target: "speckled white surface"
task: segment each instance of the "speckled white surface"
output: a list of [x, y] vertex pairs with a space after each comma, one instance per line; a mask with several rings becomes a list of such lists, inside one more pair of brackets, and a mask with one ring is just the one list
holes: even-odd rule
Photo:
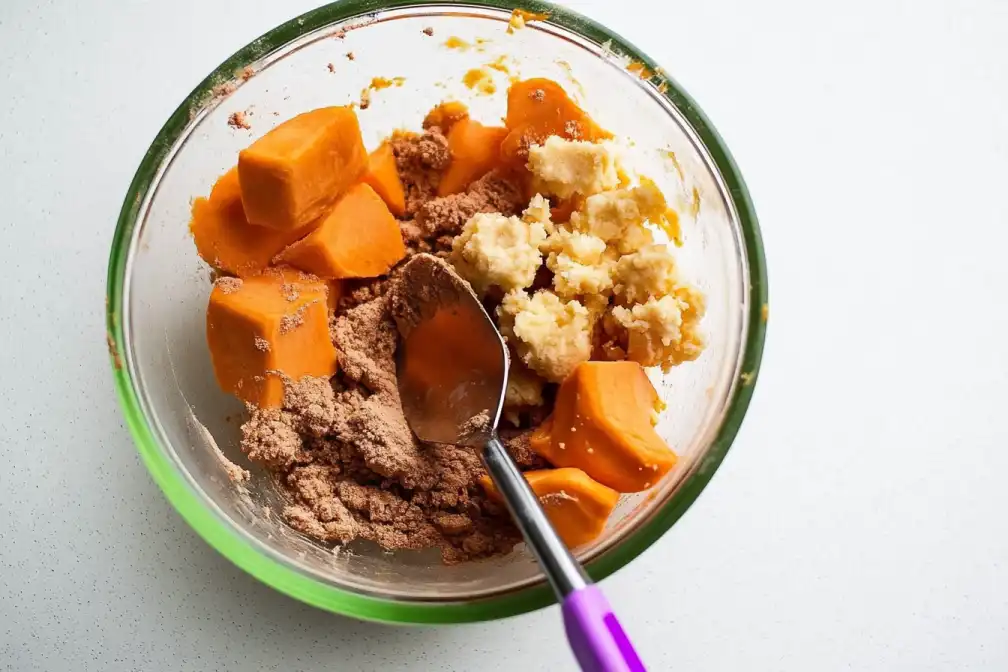
[[[771, 278], [772, 324], [759, 389], [740, 438], [711, 486], [673, 532], [604, 585], [641, 652], [654, 670], [1008, 670], [1008, 430], [1003, 420], [1007, 372], [1008, 202], [1002, 196], [1008, 168], [1008, 5], [999, 0], [891, 2], [852, 0], [821, 11], [799, 1], [623, 2], [570, 3], [645, 48], [693, 93], [730, 144], [751, 187], [764, 228]], [[118, 413], [108, 369], [102, 313], [107, 252], [121, 198], [141, 157], [167, 115], [198, 81], [230, 53], [274, 25], [313, 5], [312, 0], [4, 1], [0, 5], [0, 178], [4, 225], [0, 261], [0, 567], [0, 668], [16, 670], [370, 670], [572, 669], [555, 609], [493, 624], [439, 629], [391, 629], [330, 616], [274, 593], [215, 555], [170, 508], [141, 465]]]

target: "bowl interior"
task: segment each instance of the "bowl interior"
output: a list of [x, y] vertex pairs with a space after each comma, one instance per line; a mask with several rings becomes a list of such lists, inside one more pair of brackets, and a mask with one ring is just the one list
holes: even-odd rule
[[[707, 460], [739, 380], [751, 301], [745, 245], [738, 217], [723, 178], [685, 116], [651, 83], [641, 81], [627, 59], [558, 25], [535, 23], [510, 35], [505, 32], [508, 12], [489, 8], [432, 5], [386, 11], [347, 23], [322, 26], [249, 63], [253, 71], [217, 87], [192, 106], [190, 122], [167, 152], [147, 193], [138, 195], [136, 223], [128, 242], [119, 309], [124, 331], [123, 364], [138, 398], [138, 417], [154, 436], [153, 448], [183, 482], [186, 494], [218, 520], [220, 532], [241, 541], [243, 553], [257, 554], [321, 585], [393, 600], [447, 603], [491, 599], [543, 580], [533, 558], [522, 548], [504, 558], [453, 566], [441, 565], [437, 553], [385, 552], [366, 542], [331, 549], [288, 529], [278, 514], [284, 502], [264, 473], [246, 460], [237, 446], [243, 406], [215, 385], [205, 339], [205, 310], [210, 289], [210, 272], [197, 256], [187, 226], [192, 197], [206, 194], [216, 177], [235, 164], [238, 151], [286, 119], [311, 108], [355, 102], [374, 77], [403, 78], [400, 84], [373, 91], [370, 106], [358, 114], [369, 150], [394, 128], [418, 129], [425, 112], [443, 99], [464, 100], [478, 120], [495, 124], [503, 114], [509, 77], [545, 76], [561, 82], [601, 125], [630, 143], [634, 166], [661, 186], [681, 211], [685, 244], [676, 253], [684, 273], [707, 294], [708, 310], [703, 325], [709, 344], [699, 360], [652, 377], [667, 407], [657, 428], [680, 455], [679, 465], [648, 493], [623, 498], [600, 540], [578, 551], [582, 561], [606, 556], [624, 563], [637, 551], [619, 556], [621, 543], [634, 532], [655, 524], [687, 481], [719, 462]], [[463, 81], [466, 72], [482, 67], [495, 86], [494, 94], [470, 89]], [[238, 487], [227, 477], [227, 459], [251, 470], [251, 482]], [[231, 128], [227, 117], [245, 111], [250, 130]], [[450, 36], [465, 44], [446, 46]]]

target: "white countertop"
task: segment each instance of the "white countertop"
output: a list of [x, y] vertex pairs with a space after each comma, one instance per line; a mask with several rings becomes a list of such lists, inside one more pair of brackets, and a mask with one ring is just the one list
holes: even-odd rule
[[[896, 2], [857, 0], [824, 6], [795, 0], [679, 2], [587, 1], [569, 4], [615, 29], [657, 59], [696, 98], [731, 147], [751, 189], [763, 229], [770, 272], [771, 322], [761, 378], [743, 430], [719, 473], [687, 515], [642, 557], [603, 584], [652, 670], [1008, 670], [1008, 287], [1008, 3], [998, 0]], [[382, 670], [573, 669], [555, 608], [493, 624], [433, 629], [385, 628], [328, 615], [271, 591], [216, 554], [173, 511], [140, 463], [114, 398], [102, 323], [107, 253], [123, 194], [144, 152], [166, 117], [201, 78], [232, 52], [278, 23], [314, 6], [313, 0], [3, 1], [0, 5], [0, 190], [4, 223], [0, 260], [0, 437], [0, 668], [16, 670]]]

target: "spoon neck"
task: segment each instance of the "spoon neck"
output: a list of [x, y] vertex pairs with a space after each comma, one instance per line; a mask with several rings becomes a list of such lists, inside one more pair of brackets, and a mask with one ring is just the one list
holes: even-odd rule
[[542, 508], [536, 496], [495, 432], [484, 445], [483, 458], [490, 475], [505, 501], [517, 526], [529, 547], [538, 560], [551, 586], [561, 599], [589, 585], [590, 581], [557, 534]]

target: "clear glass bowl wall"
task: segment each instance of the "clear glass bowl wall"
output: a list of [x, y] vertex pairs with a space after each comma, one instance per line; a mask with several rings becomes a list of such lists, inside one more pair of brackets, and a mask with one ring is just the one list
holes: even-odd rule
[[[709, 306], [703, 324], [709, 343], [700, 359], [652, 377], [667, 407], [657, 429], [681, 457], [677, 467], [649, 492], [623, 497], [603, 536], [577, 553], [598, 576], [622, 566], [664, 532], [695, 498], [721, 460], [743, 416], [762, 345], [763, 327], [758, 317], [765, 292], [758, 232], [743, 185], [720, 141], [673, 81], [665, 96], [658, 78], [646, 83], [626, 68], [631, 59], [655, 66], [623, 42], [577, 16], [555, 9], [552, 23], [533, 23], [509, 36], [505, 31], [509, 11], [492, 8], [436, 5], [388, 10], [347, 22], [356, 27], [341, 38], [333, 36], [353, 7], [336, 3], [283, 26], [240, 52], [187, 101], [155, 142], [125, 204], [110, 267], [109, 325], [120, 395], [143, 457], [170, 499], [207, 540], [239, 564], [277, 588], [336, 611], [386, 620], [466, 620], [525, 610], [549, 601], [537, 565], [523, 546], [507, 557], [453, 566], [441, 565], [436, 552], [385, 552], [368, 543], [355, 543], [333, 550], [291, 531], [278, 515], [284, 502], [267, 476], [242, 456], [238, 443], [243, 406], [215, 386], [205, 339], [205, 310], [210, 289], [209, 270], [197, 256], [187, 227], [192, 197], [207, 194], [216, 177], [234, 165], [238, 151], [286, 119], [315, 107], [356, 102], [373, 77], [404, 78], [401, 85], [372, 92], [370, 107], [358, 113], [369, 150], [395, 128], [418, 129], [425, 112], [445, 98], [465, 101], [477, 120], [497, 124], [504, 113], [509, 74], [489, 69], [498, 90], [493, 95], [477, 94], [462, 83], [465, 72], [501, 58], [513, 77], [549, 76], [564, 85], [601, 125], [631, 144], [634, 167], [657, 181], [683, 214], [684, 246], [675, 251], [683, 272], [706, 292]], [[217, 451], [253, 472], [246, 487], [234, 486]], [[211, 87], [249, 64], [255, 74], [231, 87]], [[232, 112], [245, 111], [251, 130], [233, 129], [226, 120]], [[444, 45], [450, 35], [474, 47], [454, 50]], [[700, 199], [699, 213], [690, 216], [694, 188]]]

